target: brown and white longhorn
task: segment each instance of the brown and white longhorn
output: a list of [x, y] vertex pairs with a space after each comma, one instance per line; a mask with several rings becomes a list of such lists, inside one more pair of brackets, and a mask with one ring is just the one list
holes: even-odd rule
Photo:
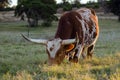
[[[46, 49], [48, 54], [48, 63], [51, 64], [60, 64], [63, 60], [65, 57], [65, 55], [68, 55], [69, 59], [69, 61], [77, 63], [79, 58], [81, 54], [84, 59], [87, 55], [88, 58], [91, 58], [93, 53], [95, 44], [98, 38], [99, 34], [98, 18], [97, 17], [94, 10], [92, 9], [84, 8], [80, 8], [82, 9], [77, 9], [79, 10], [65, 12], [61, 17], [59, 21], [58, 27], [54, 38], [53, 40], [35, 39], [27, 38], [26, 36], [22, 35], [25, 39], [31, 42], [41, 44], [46, 45]], [[78, 40], [74, 38], [76, 38], [76, 32], [78, 35]]]

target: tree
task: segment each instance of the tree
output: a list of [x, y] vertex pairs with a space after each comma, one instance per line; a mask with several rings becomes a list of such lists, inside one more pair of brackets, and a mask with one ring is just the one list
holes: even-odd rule
[[18, 0], [18, 4], [15, 10], [15, 16], [22, 17], [20, 18], [24, 20], [24, 15], [23, 15], [24, 13], [27, 17], [28, 21], [30, 27], [34, 27], [38, 25], [38, 20], [42, 19], [43, 20], [43, 24], [47, 25], [45, 26], [50, 26], [52, 21], [56, 18], [54, 15], [56, 12], [56, 4], [55, 0], [30, 0], [32, 1], [28, 0]]
[[63, 2], [62, 6], [63, 4], [63, 9], [64, 11], [68, 11], [72, 9], [72, 5], [68, 2]]
[[80, 1], [82, 0], [74, 0], [73, 4], [74, 2], [73, 7], [75, 7], [79, 8], [81, 5]]
[[120, 21], [120, 0], [112, 0], [108, 1], [107, 5], [108, 3], [108, 10], [109, 8], [111, 12], [118, 16], [118, 20]]
[[61, 7], [59, 8], [63, 8], [64, 11], [67, 11], [72, 10], [73, 7], [77, 8], [81, 7], [81, 3], [79, 2], [82, 0], [62, 0], [62, 3], [57, 4], [58, 8]]
[[0, 0], [0, 9], [7, 7], [11, 2], [11, 0]]
[[57, 8], [63, 8], [64, 11], [68, 11], [72, 9], [72, 6], [69, 2], [69, 0], [62, 0], [62, 3], [57, 4]]

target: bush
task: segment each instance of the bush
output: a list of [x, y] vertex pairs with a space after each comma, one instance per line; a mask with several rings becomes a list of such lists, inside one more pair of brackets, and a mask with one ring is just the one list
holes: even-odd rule
[[44, 21], [42, 24], [43, 27], [50, 27], [52, 25], [51, 21]]
[[99, 4], [97, 3], [90, 3], [86, 4], [87, 9], [88, 8], [92, 8], [95, 9], [99, 8]]

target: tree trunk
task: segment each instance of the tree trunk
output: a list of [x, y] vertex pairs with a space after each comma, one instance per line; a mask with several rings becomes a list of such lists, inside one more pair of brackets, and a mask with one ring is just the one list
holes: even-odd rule
[[38, 26], [38, 21], [39, 20], [35, 19], [28, 18], [29, 27], [34, 27]]

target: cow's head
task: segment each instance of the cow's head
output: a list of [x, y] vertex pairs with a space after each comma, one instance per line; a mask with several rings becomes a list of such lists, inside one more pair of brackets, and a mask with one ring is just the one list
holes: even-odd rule
[[48, 63], [49, 65], [56, 64], [60, 64], [63, 60], [64, 59], [67, 52], [71, 51], [74, 47], [73, 43], [77, 42], [76, 41], [76, 39], [69, 39], [63, 40], [59, 38], [56, 38], [51, 40], [37, 39], [32, 39], [27, 37], [23, 35], [22, 35], [25, 39], [29, 41], [34, 43], [46, 45], [46, 50], [48, 54]]

